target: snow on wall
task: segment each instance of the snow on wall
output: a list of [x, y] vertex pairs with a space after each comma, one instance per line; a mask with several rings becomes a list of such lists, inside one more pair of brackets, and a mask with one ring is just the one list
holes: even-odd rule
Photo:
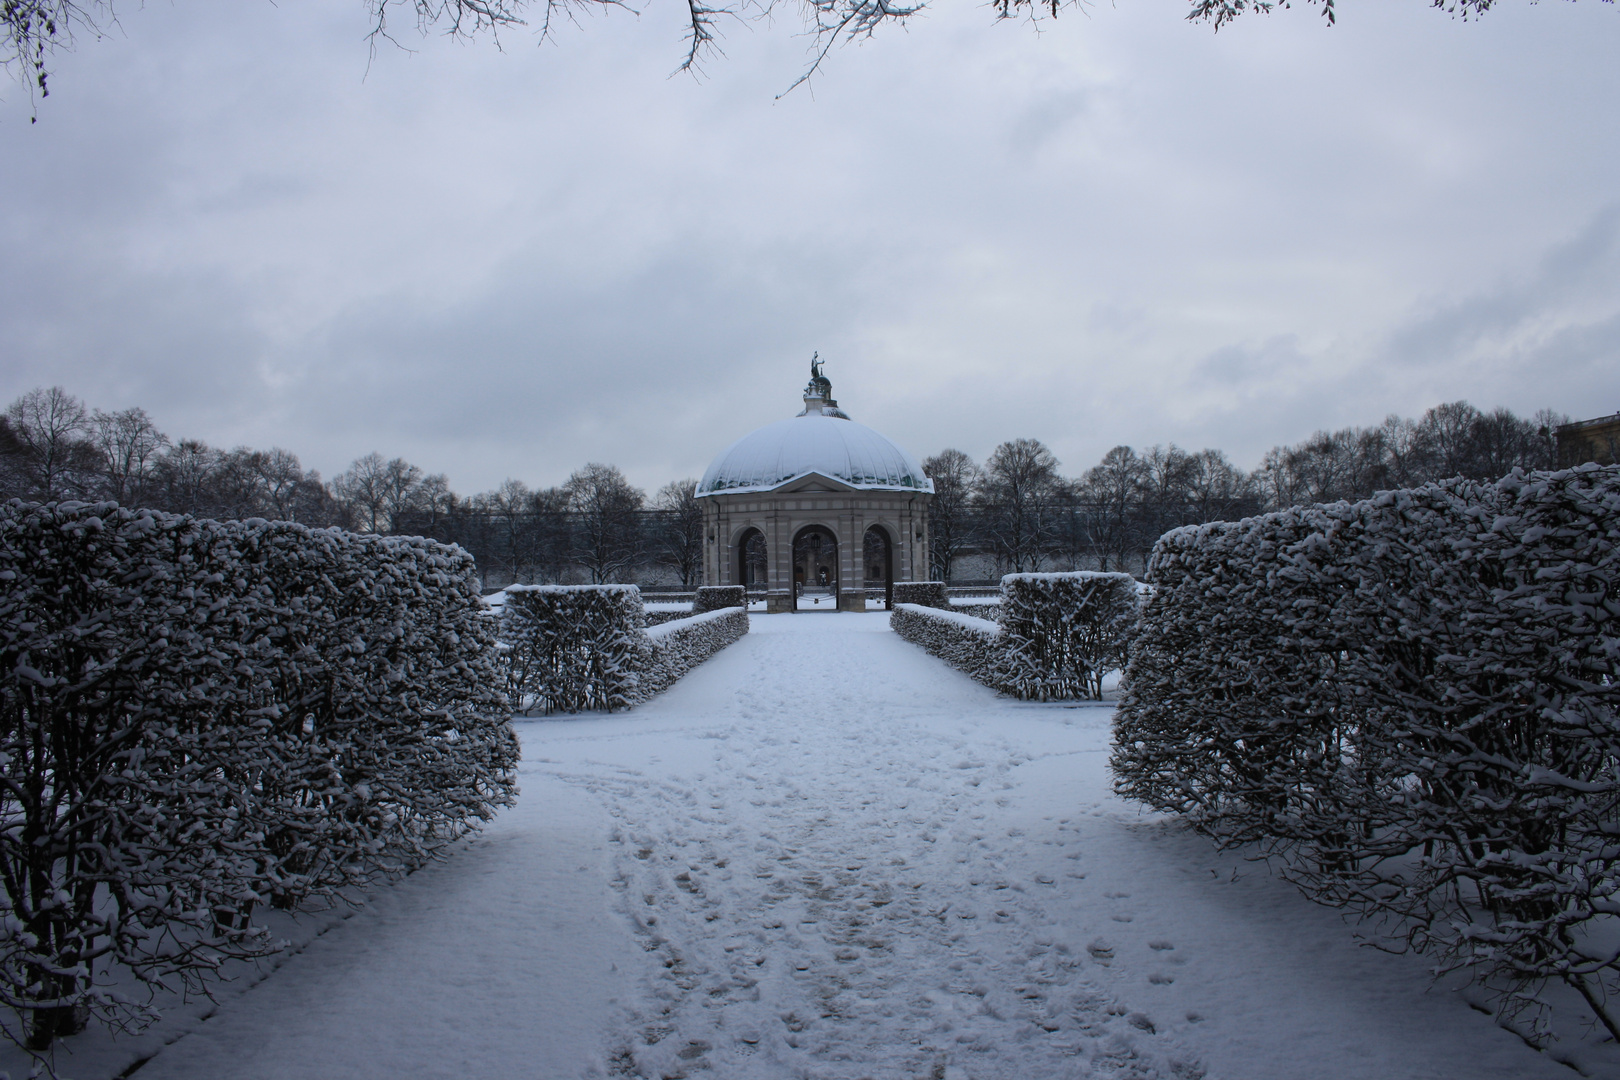
[[1183, 816], [1221, 844], [1262, 843], [1286, 875], [1315, 900], [1388, 922], [1401, 940], [1436, 957], [1440, 968], [1471, 967], [1500, 991], [1504, 1013], [1533, 1005], [1540, 980], [1560, 977], [1587, 998], [1611, 1032], [1620, 1024], [1608, 1005], [1620, 991], [1620, 959], [1600, 943], [1619, 933], [1620, 851], [1613, 843], [1620, 788], [1620, 467], [1588, 465], [1555, 473], [1513, 473], [1494, 484], [1453, 480], [1355, 502], [1291, 509], [1246, 520], [1185, 528], [1162, 537], [1149, 564], [1154, 587], [1132, 655], [1111, 758], [1121, 793]]

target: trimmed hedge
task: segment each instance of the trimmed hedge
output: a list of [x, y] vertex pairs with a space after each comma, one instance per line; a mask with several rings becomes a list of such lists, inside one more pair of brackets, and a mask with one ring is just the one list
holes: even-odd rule
[[653, 646], [640, 679], [639, 700], [645, 700], [665, 690], [698, 664], [743, 637], [749, 631], [749, 617], [746, 608], [733, 606], [706, 612], [659, 625], [646, 632]]
[[644, 604], [643, 612], [644, 626], [648, 628], [690, 617], [693, 613], [691, 604], [676, 604], [664, 602], [655, 607], [651, 604]]
[[1368, 917], [1394, 920], [1406, 945], [1437, 955], [1440, 969], [1473, 967], [1502, 990], [1505, 1010], [1535, 1005], [1535, 989], [1549, 977], [1569, 982], [1618, 1038], [1620, 1021], [1607, 1003], [1620, 993], [1620, 961], [1608, 946], [1620, 897], [1615, 822], [1620, 815], [1620, 467], [1591, 465], [1554, 473], [1514, 473], [1493, 484], [1455, 480], [1343, 503], [1172, 532], [1159, 541], [1149, 569], [1156, 587], [1131, 657], [1112, 759], [1120, 793], [1179, 814], [1223, 845], [1258, 841], [1309, 897]]
[[892, 588], [893, 603], [897, 606], [904, 604], [913, 604], [949, 610], [950, 605], [946, 590], [945, 582], [927, 581], [925, 582], [896, 582]]
[[896, 632], [995, 689], [1025, 700], [1062, 700], [1100, 696], [1103, 676], [1124, 665], [1125, 648], [1139, 611], [1137, 583], [1127, 574], [1077, 572], [1054, 574], [1015, 574], [1004, 576], [997, 623], [953, 609], [898, 603], [890, 625]]
[[499, 627], [507, 648], [503, 655], [509, 693], [530, 712], [538, 709], [546, 714], [628, 708], [660, 693], [694, 665], [747, 633], [747, 608], [726, 608], [665, 622], [647, 631], [640, 592], [636, 585], [510, 586]]
[[994, 622], [934, 607], [908, 603], [897, 603], [890, 619], [891, 628], [902, 637], [980, 682], [997, 689], [1002, 689], [1001, 664], [1003, 653], [1001, 643], [1001, 628]]
[[272, 947], [251, 916], [261, 902], [286, 907], [414, 868], [512, 800], [518, 748], [494, 664], [493, 628], [482, 613], [473, 562], [463, 550], [425, 540], [368, 536], [265, 521], [217, 522], [101, 504], [12, 502], [0, 506], [0, 811], [11, 825], [0, 833], [0, 993], [22, 1025], [5, 1033], [37, 1049], [95, 1017], [120, 1030], [152, 1019], [150, 1008], [95, 988], [103, 963], [118, 963], [148, 983], [175, 977], [194, 991], [229, 957], [257, 955]]
[[748, 603], [747, 591], [744, 586], [703, 586], [698, 588], [693, 607], [693, 614], [697, 614], [734, 607], [746, 608]]
[[1105, 673], [1125, 667], [1126, 644], [1139, 616], [1137, 583], [1130, 574], [1098, 572], [1008, 574], [1002, 580], [1002, 602], [997, 616], [1005, 635], [1007, 691], [1024, 700], [1064, 700], [1082, 697], [1101, 698]]

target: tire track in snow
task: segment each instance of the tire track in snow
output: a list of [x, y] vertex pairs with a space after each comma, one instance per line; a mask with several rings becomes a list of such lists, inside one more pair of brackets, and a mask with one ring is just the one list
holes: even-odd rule
[[599, 1071], [604, 1076], [885, 1078], [1112, 1077], [1135, 1080], [1203, 1076], [1203, 1070], [1144, 1014], [1108, 993], [1106, 943], [1077, 941], [1050, 909], [1063, 886], [1052, 873], [1030, 870], [1019, 831], [994, 824], [1021, 755], [989, 725], [979, 731], [955, 722], [971, 694], [991, 710], [1003, 707], [993, 696], [888, 633], [861, 633], [839, 618], [755, 619], [755, 633], [688, 677], [688, 684], [633, 714], [650, 722], [683, 715], [697, 719], [701, 756], [679, 769], [609, 765], [556, 773], [602, 796], [612, 816], [612, 873], [622, 912], [649, 963]]

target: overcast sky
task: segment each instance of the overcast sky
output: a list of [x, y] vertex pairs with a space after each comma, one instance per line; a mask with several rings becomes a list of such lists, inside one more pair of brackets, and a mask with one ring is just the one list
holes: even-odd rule
[[1076, 475], [1116, 443], [1220, 447], [1248, 468], [1272, 445], [1453, 400], [1592, 417], [1620, 407], [1620, 6], [1506, 0], [1477, 23], [1454, 20], [1416, 0], [1342, 0], [1332, 29], [1310, 7], [1242, 19], [1217, 34], [1186, 21], [1181, 0], [1127, 0], [1064, 13], [1040, 35], [974, 4], [944, 4], [911, 27], [835, 53], [814, 83], [777, 100], [805, 62], [794, 20], [731, 29], [703, 79], [668, 75], [681, 56], [679, 4], [650, 0], [642, 14], [591, 18], [542, 45], [521, 29], [494, 46], [406, 38], [415, 51], [384, 49], [368, 67], [363, 10], [354, 0], [155, 0], [126, 10], [121, 31], [59, 58], [51, 96], [34, 107], [14, 83], [0, 105], [0, 399], [56, 383], [103, 409], [143, 405], [170, 435], [291, 450], [329, 477], [366, 451], [405, 456], [468, 495], [511, 477], [550, 486], [587, 461], [612, 461], [647, 489], [692, 474], [748, 429], [796, 413], [811, 351], [819, 350], [842, 407], [922, 457], [953, 445], [980, 459], [1006, 438], [1040, 437]]

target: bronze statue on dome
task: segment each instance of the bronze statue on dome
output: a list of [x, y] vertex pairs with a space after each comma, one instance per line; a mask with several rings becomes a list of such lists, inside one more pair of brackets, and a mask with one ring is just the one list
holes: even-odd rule
[[831, 387], [830, 380], [824, 376], [821, 370], [822, 363], [819, 359], [819, 351], [813, 353], [811, 365], [811, 380], [806, 389], [806, 397], [820, 398], [835, 409], [837, 403], [831, 400]]

